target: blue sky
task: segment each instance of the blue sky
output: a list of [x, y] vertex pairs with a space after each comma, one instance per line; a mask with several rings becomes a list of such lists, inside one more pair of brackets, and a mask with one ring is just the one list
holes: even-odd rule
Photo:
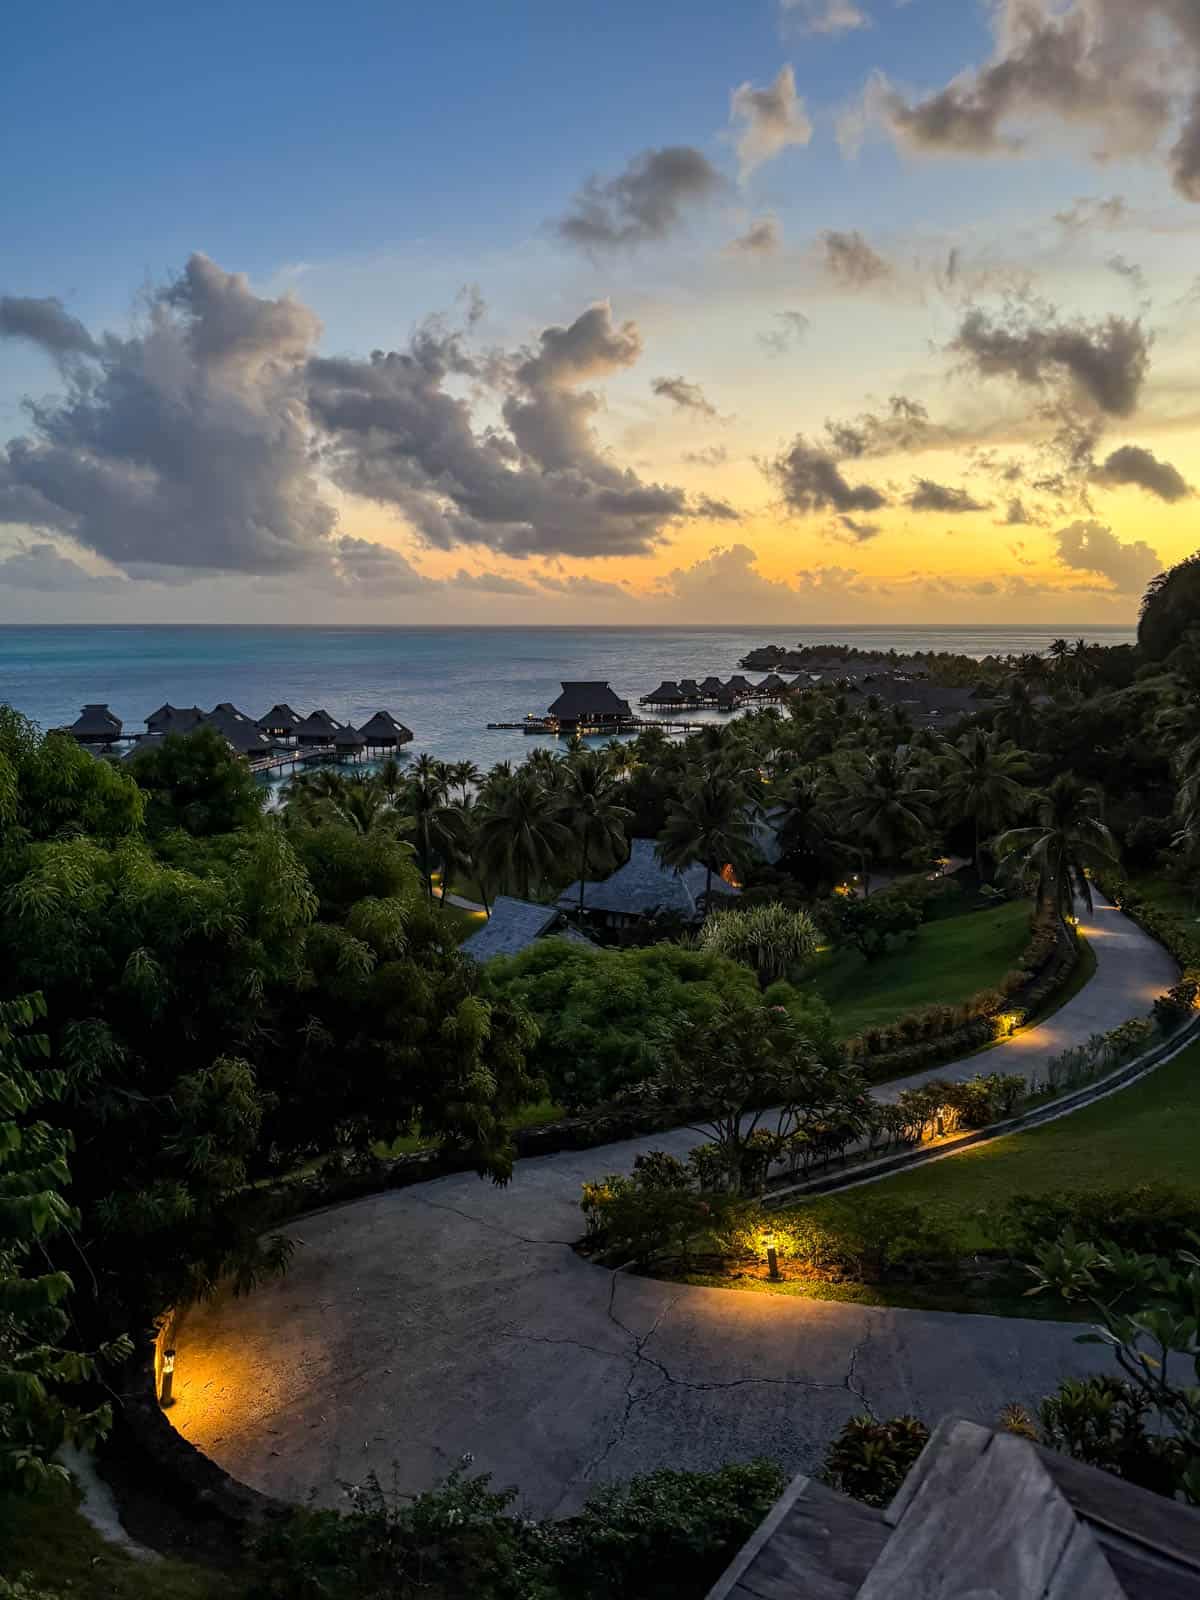
[[[388, 606], [420, 609], [431, 585], [496, 576], [488, 608], [549, 610], [546, 620], [711, 606], [710, 560], [750, 611], [805, 609], [829, 572], [840, 605], [868, 617], [935, 609], [949, 593], [919, 588], [918, 566], [951, 567], [979, 621], [1055, 609], [1061, 595], [1119, 621], [1131, 606], [1130, 576], [1191, 546], [1188, 501], [1104, 471], [1108, 455], [1128, 445], [1177, 461], [1182, 484], [1200, 467], [1187, 382], [1195, 205], [1167, 157], [1200, 71], [1200, 37], [1159, 60], [1177, 0], [1151, 0], [1134, 28], [1114, 0], [1032, 0], [1049, 29], [1079, 25], [1081, 83], [1117, 51], [1112, 104], [1081, 113], [1062, 98], [1005, 103], [987, 150], [905, 132], [900, 114], [1030, 43], [1003, 32], [1018, 0], [983, 6], [952, 0], [694, 0], [459, 3], [438, 5], [23, 6], [7, 23], [0, 77], [2, 255], [0, 293], [23, 307], [53, 300], [94, 334], [142, 330], [151, 304], [185, 335], [196, 306], [161, 297], [197, 251], [245, 282], [257, 305], [290, 295], [317, 317], [302, 359], [403, 348], [430, 314], [462, 319], [461, 286], [476, 284], [488, 310], [469, 330], [477, 355], [438, 391], [469, 405], [476, 441], [504, 431], [521, 350], [605, 300], [614, 326], [636, 322], [636, 344], [538, 401], [571, 413], [596, 483], [616, 471], [665, 488], [660, 522], [584, 536], [495, 529], [487, 506], [433, 531], [438, 495], [458, 514], [472, 495], [424, 457], [381, 495], [379, 471], [396, 478], [406, 439], [382, 462], [310, 411], [303, 420], [323, 510], [305, 527], [273, 529], [281, 569], [247, 558], [254, 584], [276, 584], [289, 616], [329, 601], [331, 539], [349, 537], [398, 554]], [[0, 477], [0, 614], [201, 616], [247, 601], [233, 554], [191, 570], [163, 531], [163, 560], [136, 559], [77, 504], [30, 505], [31, 439], [42, 484], [52, 438], [23, 402], [96, 384], [18, 325], [0, 345], [0, 441], [19, 441], [6, 514]], [[1062, 477], [1033, 457], [1052, 448], [1053, 411], [1092, 405], [1071, 369], [1047, 355], [1031, 385], [1018, 368], [968, 374], [948, 355], [971, 308], [1035, 331], [1085, 319], [1099, 340], [1108, 316], [1137, 324], [1151, 360], [1135, 404], [1088, 422], [1089, 474], [1008, 524], [1008, 490], [983, 478], [951, 514], [910, 505], [926, 476], [960, 489], [989, 443], [1031, 451], [1026, 482]], [[635, 248], [577, 249], [558, 229], [590, 175], [608, 183], [663, 147], [686, 148], [714, 174], [712, 189]], [[899, 390], [919, 398], [939, 428], [870, 469], [879, 518], [854, 520], [853, 472], [839, 464], [851, 493], [796, 487], [793, 440], [818, 436], [826, 421], [883, 405]], [[791, 113], [812, 135], [779, 142], [741, 179], [730, 99], [742, 85], [764, 94], [791, 67]], [[824, 240], [860, 241], [882, 265], [862, 279], [840, 278]], [[87, 467], [132, 483], [161, 464], [123, 437], [119, 456]], [[1103, 552], [1100, 534], [1057, 537], [1086, 523], [1147, 554], [1088, 569], [1077, 551]], [[1121, 200], [1109, 221], [1054, 222], [1080, 201]], [[684, 377], [705, 403], [665, 404], [652, 379]], [[1153, 128], [1142, 117], [1141, 88], [1164, 81], [1172, 97]], [[374, 617], [372, 596], [353, 584], [333, 597], [349, 616]], [[751, 256], [732, 242], [769, 216], [772, 248]], [[556, 468], [517, 442], [539, 497]], [[972, 411], [972, 438], [950, 451], [948, 418]], [[770, 332], [803, 317], [785, 361]], [[979, 587], [999, 560], [1006, 570], [995, 593]], [[845, 149], [857, 108], [862, 148]], [[896, 92], [884, 111], [872, 81]]]

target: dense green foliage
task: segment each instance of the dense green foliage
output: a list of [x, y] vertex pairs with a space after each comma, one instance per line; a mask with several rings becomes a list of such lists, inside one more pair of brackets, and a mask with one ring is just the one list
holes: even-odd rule
[[136, 753], [126, 768], [145, 797], [145, 820], [147, 832], [154, 837], [178, 828], [198, 837], [229, 833], [258, 821], [265, 795], [244, 762], [230, 760], [228, 746], [214, 727], [202, 725], [189, 735], [168, 734], [158, 743]]
[[930, 1429], [916, 1417], [906, 1415], [880, 1421], [869, 1415], [858, 1415], [849, 1420], [828, 1447], [824, 1462], [823, 1475], [828, 1483], [840, 1492], [873, 1506], [882, 1507], [890, 1503], [928, 1441]]

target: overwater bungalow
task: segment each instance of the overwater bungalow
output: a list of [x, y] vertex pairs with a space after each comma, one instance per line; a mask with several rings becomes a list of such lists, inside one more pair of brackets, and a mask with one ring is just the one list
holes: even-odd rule
[[562, 681], [562, 692], [547, 709], [547, 719], [556, 723], [560, 732], [587, 729], [598, 731], [618, 731], [633, 720], [629, 703], [617, 695], [606, 681]]
[[640, 704], [653, 706], [678, 707], [687, 704], [687, 697], [679, 684], [672, 680], [665, 680], [653, 691], [642, 697]]
[[786, 692], [787, 686], [784, 680], [777, 673], [771, 672], [755, 688], [755, 693], [761, 696], [773, 696], [780, 695]]
[[697, 699], [701, 697], [700, 687], [694, 678], [686, 678], [679, 680], [679, 688], [688, 699]]
[[82, 706], [80, 715], [67, 731], [82, 745], [107, 745], [121, 739], [123, 726], [121, 719], [111, 712], [107, 704], [95, 703]]
[[[701, 864], [678, 871], [662, 864], [655, 839], [633, 839], [629, 860], [603, 881], [583, 885], [583, 910], [605, 927], [622, 928], [642, 920], [667, 915], [693, 924], [704, 916], [708, 872]], [[579, 909], [580, 887], [578, 880], [565, 890], [556, 903], [565, 910]], [[712, 894], [729, 898], [739, 895], [739, 889], [714, 873], [712, 877]]]
[[299, 746], [321, 746], [332, 745], [339, 724], [324, 709], [318, 709], [297, 723], [294, 732]]
[[720, 679], [715, 676], [708, 676], [699, 686], [700, 695], [706, 699], [717, 699], [723, 694], [723, 686]]
[[518, 954], [537, 940], [547, 937], [561, 938], [569, 942], [592, 946], [592, 941], [567, 924], [564, 912], [558, 906], [538, 904], [499, 894], [492, 905], [489, 919], [459, 947], [461, 953], [481, 965], [498, 957]]
[[745, 677], [739, 674], [731, 677], [726, 686], [727, 690], [736, 695], [750, 695], [755, 692], [753, 687]]
[[366, 740], [361, 732], [348, 724], [337, 728], [334, 734], [333, 741], [338, 758], [343, 760], [356, 758], [364, 754], [366, 749]]
[[204, 724], [215, 728], [237, 754], [248, 758], [267, 755], [271, 749], [271, 742], [257, 727], [254, 721], [229, 702], [221, 702], [203, 718]]
[[303, 719], [297, 712], [286, 703], [278, 703], [257, 720], [256, 725], [261, 732], [274, 739], [290, 739], [294, 737], [296, 729]]
[[394, 749], [411, 741], [414, 736], [412, 732], [388, 711], [380, 710], [358, 729], [368, 748]]
[[145, 718], [147, 733], [154, 735], [164, 735], [168, 733], [187, 734], [204, 720], [204, 712], [197, 706], [180, 708], [165, 703]]

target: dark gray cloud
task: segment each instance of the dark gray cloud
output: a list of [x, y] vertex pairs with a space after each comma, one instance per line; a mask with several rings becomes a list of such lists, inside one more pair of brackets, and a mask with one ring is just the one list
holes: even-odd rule
[[767, 214], [750, 223], [745, 232], [732, 240], [727, 248], [732, 252], [760, 257], [775, 253], [782, 243], [782, 230], [777, 217], [772, 214]]
[[786, 64], [768, 86], [759, 89], [747, 81], [733, 91], [731, 98], [731, 122], [742, 125], [736, 144], [742, 179], [790, 146], [806, 146], [812, 138], [813, 127], [802, 99], [797, 96], [793, 68]]
[[691, 515], [702, 519], [718, 521], [741, 521], [741, 514], [729, 502], [701, 493], [690, 508]]
[[824, 266], [829, 276], [842, 287], [853, 290], [860, 290], [890, 278], [893, 274], [892, 267], [865, 239], [859, 231], [845, 232], [826, 230], [821, 236]]
[[837, 518], [841, 536], [848, 542], [859, 543], [868, 542], [883, 533], [882, 525], [843, 514]]
[[33, 541], [20, 543], [14, 551], [0, 557], [0, 588], [24, 589], [45, 592], [111, 592], [124, 586], [125, 580], [113, 576], [92, 574], [77, 562], [65, 555], [51, 541]]
[[1112, 452], [1090, 475], [1090, 481], [1105, 487], [1136, 486], [1168, 503], [1175, 503], [1192, 495], [1193, 491], [1177, 468], [1168, 462], [1159, 460], [1151, 450], [1127, 444]]
[[1141, 594], [1150, 580], [1163, 570], [1164, 563], [1159, 555], [1144, 541], [1124, 542], [1107, 527], [1095, 521], [1078, 521], [1053, 534], [1058, 547], [1058, 560], [1068, 567], [1102, 576], [1121, 594]]
[[1008, 502], [1002, 526], [1025, 526], [1038, 524], [1041, 520], [1026, 505], [1021, 496], [1012, 496]]
[[350, 536], [339, 536], [333, 542], [337, 578], [348, 588], [361, 591], [366, 598], [378, 594], [411, 594], [437, 589], [437, 582], [420, 573], [402, 552], [374, 541]]
[[538, 579], [541, 585], [552, 592], [576, 599], [630, 602], [631, 592], [622, 584], [585, 575], [561, 577], [543, 575]]
[[874, 90], [875, 105], [897, 141], [910, 150], [926, 153], [982, 155], [1030, 149], [1030, 125], [1056, 123], [1085, 132], [1090, 155], [1101, 161], [1161, 150], [1183, 95], [1190, 107], [1164, 158], [1176, 187], [1187, 199], [1200, 200], [1200, 8], [1191, 0], [1001, 0], [992, 8], [996, 50], [987, 66], [962, 73], [936, 93], [913, 103], [883, 82]]
[[851, 485], [842, 474], [833, 455], [798, 434], [789, 447], [772, 460], [762, 464], [764, 471], [780, 492], [785, 504], [792, 512], [807, 513], [830, 509], [841, 513], [870, 512], [886, 506], [889, 502], [880, 491], [868, 484]]
[[1016, 307], [999, 323], [977, 308], [968, 311], [950, 348], [961, 355], [969, 366], [982, 377], [1005, 376], [1027, 386], [1041, 387], [1066, 381], [1079, 395], [1102, 412], [1126, 417], [1135, 410], [1148, 367], [1151, 340], [1140, 322], [1112, 315], [1100, 321], [1057, 322], [1052, 312], [1042, 311], [1040, 320], [1026, 307]]
[[897, 453], [911, 453], [954, 445], [962, 440], [961, 432], [948, 426], [931, 422], [927, 408], [920, 402], [902, 394], [890, 396], [886, 410], [866, 411], [853, 420], [827, 420], [825, 427], [832, 450], [839, 459], [855, 459], [886, 456]]
[[0, 520], [65, 535], [122, 568], [204, 569], [256, 573], [287, 571], [326, 562], [336, 516], [318, 490], [305, 407], [304, 360], [320, 329], [315, 316], [295, 302], [255, 297], [241, 276], [224, 273], [204, 256], [193, 256], [181, 278], [148, 299], [142, 326], [129, 337], [89, 341], [66, 329], [72, 360], [63, 366], [65, 394], [57, 401], [30, 405], [31, 430], [0, 450]]
[[0, 296], [0, 337], [23, 338], [39, 346], [56, 358], [72, 355], [94, 355], [97, 348], [94, 340], [81, 321], [69, 314], [59, 299], [52, 297], [39, 298]]
[[1056, 213], [1054, 218], [1067, 232], [1110, 231], [1123, 227], [1129, 221], [1129, 206], [1122, 196], [1112, 196], [1107, 198], [1093, 197], [1080, 197], [1068, 208]]
[[682, 224], [686, 210], [709, 202], [724, 185], [721, 176], [700, 150], [685, 145], [646, 150], [632, 159], [623, 172], [611, 178], [590, 177], [574, 199], [571, 210], [555, 224], [560, 235], [573, 244], [588, 250], [627, 248], [668, 236]]
[[917, 478], [906, 503], [912, 510], [956, 515], [982, 511], [988, 509], [987, 504], [976, 501], [966, 489], [947, 486], [928, 478]]
[[399, 509], [425, 543], [443, 549], [475, 543], [515, 556], [552, 553], [594, 557], [647, 553], [662, 536], [668, 523], [688, 513], [682, 489], [642, 481], [632, 470], [618, 466], [601, 448], [591, 425], [601, 398], [579, 383], [632, 364], [642, 347], [633, 324], [614, 325], [608, 305], [592, 306], [567, 327], [546, 328], [533, 348], [492, 362], [496, 379], [507, 387], [501, 411], [507, 433], [494, 428], [475, 432], [469, 402], [444, 387], [460, 350], [453, 337], [416, 339], [405, 352], [376, 352], [368, 359], [316, 359], [309, 363], [309, 405], [313, 420], [324, 437], [323, 464], [343, 488]]
[[700, 386], [679, 377], [660, 377], [652, 380], [651, 389], [655, 395], [669, 400], [679, 409], [691, 411], [713, 418], [718, 416], [717, 410], [707, 398]]
[[798, 310], [785, 310], [773, 314], [774, 321], [780, 325], [758, 335], [759, 345], [773, 357], [780, 357], [789, 353], [804, 337], [810, 326], [810, 319]]

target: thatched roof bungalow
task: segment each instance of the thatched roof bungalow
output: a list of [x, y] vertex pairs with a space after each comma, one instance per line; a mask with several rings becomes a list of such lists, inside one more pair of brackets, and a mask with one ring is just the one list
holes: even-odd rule
[[584, 727], [602, 729], [614, 729], [631, 722], [632, 714], [628, 702], [617, 695], [606, 681], [562, 681], [562, 692], [547, 709], [547, 717], [557, 723], [560, 730]]
[[349, 758], [364, 754], [366, 747], [366, 741], [362, 733], [348, 724], [336, 729], [333, 739], [334, 745], [339, 758]]
[[681, 690], [687, 698], [699, 698], [701, 692], [697, 681], [693, 678], [686, 678], [679, 680], [680, 691]]
[[339, 725], [325, 710], [319, 708], [296, 724], [295, 735], [300, 746], [315, 746], [332, 745], [334, 741], [333, 737]]
[[[675, 916], [686, 922], [697, 922], [704, 916], [707, 870], [700, 864], [678, 871], [662, 864], [655, 839], [633, 839], [628, 861], [603, 881], [583, 885], [583, 910], [607, 926], [617, 928], [657, 916]], [[580, 907], [580, 885], [577, 880], [563, 892], [556, 903], [565, 910]], [[741, 892], [714, 872], [711, 887], [714, 895], [736, 896]]]
[[566, 923], [563, 911], [556, 906], [546, 906], [499, 894], [492, 904], [489, 920], [460, 945], [460, 952], [481, 965], [498, 957], [515, 955], [543, 937], [554, 937], [589, 946], [593, 943]]
[[749, 695], [754, 693], [754, 688], [745, 677], [739, 674], [731, 677], [725, 687], [734, 694], [743, 695]]
[[185, 734], [190, 732], [204, 720], [204, 712], [197, 706], [178, 708], [169, 703], [165, 703], [148, 715], [145, 720], [147, 732], [151, 734]]
[[755, 691], [758, 695], [769, 696], [778, 695], [786, 692], [787, 686], [784, 680], [777, 673], [771, 672], [756, 686]]
[[664, 680], [656, 689], [641, 698], [641, 704], [655, 706], [680, 706], [686, 704], [687, 698], [679, 684], [672, 680]]
[[123, 722], [109, 708], [107, 704], [94, 703], [82, 706], [80, 715], [67, 731], [81, 744], [109, 744], [122, 737]]
[[258, 719], [256, 725], [261, 732], [273, 738], [289, 738], [293, 736], [297, 727], [303, 719], [288, 703], [278, 703]]
[[699, 686], [700, 694], [705, 698], [714, 699], [720, 697], [723, 691], [723, 686], [720, 679], [715, 676], [708, 676]]
[[247, 757], [269, 754], [272, 742], [259, 731], [254, 721], [229, 702], [222, 702], [203, 718], [204, 724], [215, 728], [237, 754]]
[[412, 732], [388, 711], [380, 710], [358, 729], [368, 748], [384, 748], [393, 749], [412, 740], [414, 736]]

